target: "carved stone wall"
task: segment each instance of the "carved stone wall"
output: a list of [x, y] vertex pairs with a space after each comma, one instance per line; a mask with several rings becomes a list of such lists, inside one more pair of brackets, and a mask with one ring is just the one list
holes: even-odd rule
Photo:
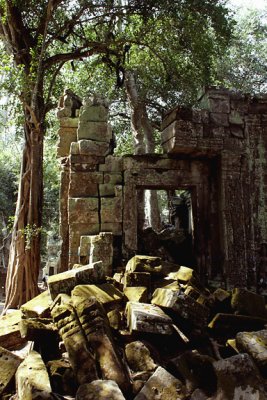
[[[198, 272], [204, 278], [214, 278], [218, 276], [227, 281], [228, 286], [236, 285], [241, 286], [253, 285], [261, 278], [266, 280], [267, 274], [266, 256], [267, 240], [267, 176], [266, 161], [267, 139], [267, 98], [254, 99], [224, 90], [210, 90], [204, 94], [197, 109], [173, 109], [165, 118], [162, 125], [162, 144], [165, 154], [161, 155], [129, 156], [121, 158], [112, 155], [114, 140], [108, 121], [108, 110], [104, 101], [95, 97], [86, 101], [80, 112], [80, 117], [71, 118], [67, 117], [60, 118], [59, 141], [58, 154], [61, 159], [62, 170], [60, 206], [62, 247], [61, 270], [87, 259], [83, 251], [80, 255], [80, 244], [88, 242], [86, 236], [97, 235], [101, 232], [112, 232], [117, 254], [121, 253], [126, 259], [138, 251], [137, 228], [137, 190], [142, 189], [172, 189], [185, 188], [191, 191], [194, 223], [194, 249]], [[95, 254], [101, 254], [101, 248], [97, 248]], [[101, 238], [94, 241], [100, 246]]]

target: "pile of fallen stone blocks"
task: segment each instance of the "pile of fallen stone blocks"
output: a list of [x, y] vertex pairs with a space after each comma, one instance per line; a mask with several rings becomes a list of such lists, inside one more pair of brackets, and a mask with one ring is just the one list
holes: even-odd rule
[[31, 399], [124, 400], [172, 400], [266, 399], [267, 357], [267, 316], [264, 297], [239, 287], [229, 291], [220, 288], [212, 292], [202, 285], [193, 269], [164, 262], [158, 257], [134, 256], [127, 264], [124, 272], [108, 277], [101, 261], [82, 266], [77, 264], [71, 270], [49, 277], [47, 290], [21, 307], [0, 318], [0, 395], [2, 399], [25, 400]]

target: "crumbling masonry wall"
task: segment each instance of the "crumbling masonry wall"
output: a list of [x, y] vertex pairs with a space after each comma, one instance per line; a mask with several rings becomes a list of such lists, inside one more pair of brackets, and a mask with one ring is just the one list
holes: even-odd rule
[[[229, 286], [250, 286], [267, 277], [267, 186], [266, 152], [267, 148], [267, 98], [253, 98], [225, 90], [208, 89], [201, 99], [198, 109], [175, 109], [166, 115], [162, 125], [162, 137], [163, 155], [153, 155], [118, 157], [112, 155], [114, 139], [108, 120], [107, 104], [100, 98], [87, 99], [77, 116], [73, 117], [73, 110], [69, 114], [64, 111], [70, 106], [61, 104], [58, 155], [61, 159], [60, 230], [62, 239], [61, 260], [61, 272], [76, 263], [85, 263], [96, 254], [93, 250], [101, 240], [96, 236], [101, 232], [111, 232], [123, 256], [128, 258], [137, 252], [137, 189], [172, 189], [185, 188], [191, 191], [194, 222], [194, 250], [199, 274], [204, 279], [224, 278]], [[112, 257], [112, 244], [109, 235], [102, 252], [98, 250], [98, 257], [107, 257], [106, 264], [110, 266]]]

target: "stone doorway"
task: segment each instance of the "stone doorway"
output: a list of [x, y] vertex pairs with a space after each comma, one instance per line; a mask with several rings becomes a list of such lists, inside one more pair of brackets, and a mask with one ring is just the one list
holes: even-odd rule
[[129, 167], [124, 172], [124, 205], [123, 226], [124, 236], [123, 240], [124, 250], [126, 257], [128, 257], [139, 252], [140, 247], [138, 223], [138, 192], [143, 191], [148, 189], [153, 190], [175, 191], [179, 189], [190, 191], [191, 197], [192, 211], [193, 219], [192, 223], [194, 227], [192, 242], [193, 246], [192, 251], [192, 258], [191, 262], [196, 264], [192, 266], [197, 269], [203, 281], [213, 278], [222, 272], [222, 265], [223, 261], [221, 256], [222, 252], [220, 240], [219, 223], [220, 218], [219, 201], [219, 160], [216, 158], [207, 159], [195, 158], [180, 159], [178, 158], [172, 159], [159, 156], [150, 161], [142, 162], [142, 158], [131, 158], [128, 163]]

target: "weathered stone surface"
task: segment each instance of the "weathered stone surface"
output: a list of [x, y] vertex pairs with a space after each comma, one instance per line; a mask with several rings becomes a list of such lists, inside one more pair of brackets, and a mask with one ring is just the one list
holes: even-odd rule
[[116, 347], [113, 341], [109, 326], [109, 322], [103, 307], [94, 297], [87, 298], [86, 300], [82, 301], [77, 297], [73, 297], [73, 302], [83, 330], [90, 346], [94, 351], [101, 373], [102, 378], [115, 381], [123, 392], [127, 393], [130, 387], [130, 382], [128, 372]]
[[80, 112], [80, 123], [87, 122], [106, 122], [108, 118], [108, 109], [102, 105], [98, 105], [92, 106], [85, 105], [81, 107]]
[[131, 369], [136, 372], [141, 371], [153, 371], [157, 368], [157, 364], [156, 364], [151, 356], [150, 350], [149, 349], [143, 342], [139, 341], [135, 341], [130, 343], [126, 345], [125, 350], [127, 361]]
[[81, 236], [80, 243], [80, 260], [91, 263], [99, 261], [102, 261], [103, 273], [108, 276], [112, 276], [113, 252], [113, 234], [110, 232], [101, 232], [99, 235]]
[[109, 380], [96, 380], [92, 382], [87, 384], [85, 384], [80, 386], [77, 392], [76, 396], [76, 400], [108, 400], [106, 399], [113, 400], [126, 400], [116, 382]]
[[222, 126], [226, 127], [229, 126], [229, 121], [228, 114], [220, 113], [222, 112], [218, 113], [213, 112], [211, 113], [210, 114], [210, 119], [211, 123], [216, 124], [214, 125]]
[[217, 393], [211, 397], [211, 400], [231, 400], [235, 399], [250, 400], [263, 400], [267, 398], [267, 392], [265, 391], [263, 382], [259, 375], [259, 373], [249, 355], [245, 354], [241, 354], [214, 362], [214, 367], [217, 377]]
[[254, 317], [239, 315], [227, 314], [223, 313], [219, 313], [215, 315], [215, 316], [209, 324], [208, 327], [214, 331], [227, 333], [230, 335], [235, 334], [241, 331], [251, 331], [263, 329], [267, 321], [267, 320], [258, 317]]
[[[68, 299], [64, 300], [61, 296], [54, 302], [56, 303], [52, 310], [52, 315], [55, 323], [63, 340], [68, 353], [70, 362], [75, 374], [77, 381], [80, 385], [91, 381], [98, 378], [94, 355], [89, 350], [88, 343], [85, 337], [72, 305]], [[64, 304], [56, 304], [60, 302]]]
[[[75, 153], [76, 154], [71, 154], [70, 159], [70, 160], [72, 171], [79, 171], [83, 172], [88, 171], [96, 171], [98, 168], [98, 164], [104, 162], [105, 158], [104, 156], [88, 155], [77, 154]], [[79, 144], [77, 142], [78, 149], [78, 153], [79, 151]]]
[[95, 263], [83, 266], [58, 274], [48, 277], [48, 283], [49, 291], [52, 299], [54, 300], [58, 294], [63, 293], [70, 294], [76, 285], [86, 283], [92, 283], [97, 282], [103, 278], [102, 261]]
[[[93, 285], [79, 285], [74, 288], [72, 292], [72, 298], [78, 297], [81, 301], [93, 296], [103, 305], [106, 311], [108, 311], [120, 305], [122, 301], [123, 297], [123, 293], [116, 289], [112, 284], [104, 283], [105, 284]], [[77, 301], [79, 300], [74, 300]]]
[[150, 292], [151, 282], [151, 277], [150, 273], [146, 272], [129, 272], [124, 274], [124, 288], [129, 287], [139, 287], [141, 286], [146, 287]]
[[267, 314], [265, 308], [265, 301], [263, 296], [257, 294], [252, 292], [245, 289], [238, 288], [234, 288], [232, 294], [231, 305], [234, 311], [238, 312], [240, 314], [249, 315], [255, 317], [267, 318]]
[[111, 223], [113, 222], [103, 223], [102, 221], [101, 226], [101, 230], [104, 232], [110, 232], [115, 236], [121, 236], [123, 232], [122, 229], [122, 223]]
[[110, 147], [109, 143], [83, 139], [78, 141], [79, 145], [79, 154], [82, 155], [87, 155], [104, 156], [108, 155], [110, 151]]
[[33, 350], [24, 361], [20, 365], [16, 373], [16, 381], [18, 400], [33, 400], [35, 391], [42, 391], [48, 394], [52, 392], [50, 384], [49, 377], [47, 371], [40, 354]]
[[83, 139], [109, 143], [112, 137], [112, 131], [110, 127], [107, 123], [108, 122], [93, 122], [89, 121], [87, 122], [85, 121], [81, 122], [80, 120], [80, 123], [78, 127], [77, 134], [78, 140], [83, 140]]
[[61, 118], [60, 119], [60, 127], [69, 128], [76, 128], [78, 127], [79, 119], [74, 117], [75, 118], [63, 117]]
[[191, 297], [186, 295], [180, 291], [174, 291], [170, 289], [158, 288], [154, 293], [151, 302], [153, 304], [170, 309], [176, 313], [183, 318], [190, 321], [193, 324], [197, 326], [203, 326], [207, 325], [209, 313], [209, 309], [205, 306], [201, 304], [196, 301]]
[[34, 298], [23, 305], [21, 307], [22, 314], [27, 318], [49, 318], [50, 316], [50, 312], [51, 298], [49, 294], [48, 290], [46, 290]]
[[147, 287], [127, 287], [123, 290], [124, 294], [128, 300], [129, 301], [145, 303], [149, 302], [148, 301], [148, 292]]
[[58, 131], [59, 141], [57, 147], [57, 157], [66, 157], [69, 155], [70, 151], [70, 147], [72, 142], [76, 142], [77, 138], [77, 128], [75, 127], [72, 128], [68, 127], [63, 127], [65, 128], [60, 128]]
[[49, 334], [51, 334], [52, 335], [56, 333], [56, 328], [53, 323], [54, 322], [50, 319], [44, 319], [33, 318], [29, 319], [21, 319], [20, 324], [19, 322], [20, 331], [22, 338], [24, 338], [28, 340], [33, 341], [36, 339], [49, 339]]
[[0, 347], [0, 397], [14, 376], [18, 367], [22, 361], [22, 359], [11, 352], [2, 347]]
[[183, 283], [187, 283], [192, 280], [192, 279], [195, 275], [195, 271], [192, 269], [181, 265], [177, 272], [172, 272], [168, 275], [171, 279], [175, 279]]
[[70, 179], [69, 196], [72, 197], [98, 197], [98, 185], [103, 183], [103, 173], [96, 171], [90, 172], [72, 172], [70, 175]]
[[122, 221], [122, 198], [120, 197], [115, 197], [113, 198], [101, 198], [101, 223], [105, 224], [106, 223], [121, 223]]
[[103, 165], [102, 162], [99, 166], [99, 171], [102, 171], [110, 173], [110, 172], [112, 173], [121, 172], [123, 168], [123, 158], [118, 156], [115, 157], [111, 155], [109, 155], [105, 158], [105, 162]]
[[162, 272], [162, 268], [161, 259], [160, 257], [156, 257], [140, 255], [135, 255], [135, 256], [131, 258], [128, 262], [126, 266], [126, 272], [143, 272], [158, 273]]
[[236, 345], [240, 352], [248, 353], [259, 367], [267, 367], [267, 330], [262, 330], [255, 332], [239, 332], [236, 336]]
[[49, 374], [52, 388], [54, 392], [62, 394], [66, 394], [75, 395], [77, 388], [77, 383], [74, 374], [73, 370], [68, 360], [64, 359], [57, 360], [52, 360], [47, 363], [47, 367]]
[[162, 367], [158, 367], [154, 374], [151, 377], [144, 386], [142, 390], [138, 393], [134, 400], [156, 400], [154, 399], [163, 400], [167, 400], [174, 399], [178, 400], [184, 398], [183, 391], [182, 383], [176, 378], [168, 372]]
[[168, 316], [158, 307], [154, 305], [143, 303], [132, 302], [128, 302], [126, 307], [127, 319], [127, 324], [131, 333], [133, 331], [140, 332], [144, 332], [168, 335], [172, 334], [173, 331], [172, 326], [172, 319]]
[[5, 315], [0, 317], [0, 346], [5, 348], [11, 350], [23, 345], [26, 341], [25, 339], [21, 338], [19, 326], [19, 323], [21, 319], [22, 314], [20, 310], [15, 310]]
[[99, 223], [98, 212], [98, 199], [94, 198], [69, 198], [69, 223], [94, 224]]

